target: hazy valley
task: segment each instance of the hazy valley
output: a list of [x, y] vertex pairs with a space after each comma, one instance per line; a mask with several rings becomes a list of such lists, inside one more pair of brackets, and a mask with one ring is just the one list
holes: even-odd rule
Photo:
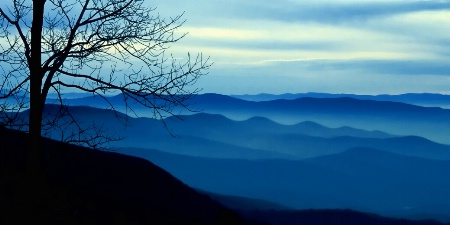
[[[262, 99], [254, 97], [245, 100], [223, 95], [206, 94], [195, 96], [191, 99], [191, 109], [198, 109], [197, 113], [179, 111], [179, 117], [169, 116], [164, 122], [127, 113], [119, 104], [121, 95], [108, 98], [123, 113], [115, 113], [91, 97], [66, 99], [73, 117], [89, 126], [92, 120], [111, 134], [125, 138], [111, 145], [111, 151], [147, 159], [166, 170], [190, 186], [205, 191], [224, 195], [245, 197], [275, 203], [291, 209], [350, 209], [390, 216], [417, 219], [435, 219], [450, 222], [450, 181], [447, 177], [450, 170], [450, 148], [448, 138], [450, 134], [450, 110], [438, 107], [425, 107], [397, 101], [386, 101], [386, 97], [378, 99], [374, 97], [333, 96], [323, 94], [325, 98], [312, 97], [273, 99], [281, 96], [266, 96]], [[428, 100], [427, 95], [413, 95], [417, 99]], [[49, 135], [57, 140], [60, 136], [55, 132]], [[136, 114], [143, 116], [141, 109], [136, 108]], [[51, 115], [52, 105], [46, 109]]]

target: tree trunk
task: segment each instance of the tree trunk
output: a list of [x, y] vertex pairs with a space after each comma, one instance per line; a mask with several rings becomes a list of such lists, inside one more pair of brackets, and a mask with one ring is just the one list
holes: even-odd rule
[[45, 0], [33, 0], [33, 18], [31, 30], [31, 59], [29, 63], [30, 73], [30, 98], [29, 131], [29, 136], [27, 154], [27, 166], [26, 170], [27, 175], [26, 179], [25, 196], [28, 203], [25, 207], [28, 212], [29, 218], [30, 222], [37, 223], [42, 222], [42, 214], [45, 210], [46, 189], [46, 173], [44, 168], [43, 155], [41, 143], [41, 130], [43, 110], [43, 105], [41, 97], [42, 76], [41, 59], [41, 43]]
[[29, 66], [30, 68], [30, 104], [29, 127], [29, 145], [27, 157], [28, 157], [28, 163], [29, 169], [37, 169], [41, 167], [40, 163], [41, 155], [41, 131], [43, 108], [41, 100], [42, 73], [41, 62], [41, 44], [43, 21], [45, 0], [33, 0], [33, 18], [31, 30], [31, 61]]
[[45, 0], [33, 0], [33, 18], [31, 30], [31, 52], [30, 73], [30, 104], [29, 127], [29, 149], [28, 156], [30, 165], [39, 166], [38, 162], [41, 157], [39, 157], [41, 149], [41, 131], [43, 108], [41, 97], [42, 76], [41, 59], [41, 43]]

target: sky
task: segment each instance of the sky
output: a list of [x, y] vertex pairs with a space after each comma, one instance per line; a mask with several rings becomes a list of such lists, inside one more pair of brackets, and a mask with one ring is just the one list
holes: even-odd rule
[[147, 3], [157, 7], [156, 11], [164, 17], [176, 16], [184, 12], [183, 18], [186, 20], [179, 32], [188, 32], [186, 37], [171, 46], [170, 50], [175, 56], [184, 57], [188, 51], [192, 54], [201, 53], [214, 63], [208, 76], [202, 77], [197, 84], [205, 92], [212, 92], [224, 94], [293, 93], [316, 92], [366, 94], [436, 93], [450, 94], [450, 1], [378, 0], [231, 0], [192, 0], [186, 1], [164, 0], [155, 0]]

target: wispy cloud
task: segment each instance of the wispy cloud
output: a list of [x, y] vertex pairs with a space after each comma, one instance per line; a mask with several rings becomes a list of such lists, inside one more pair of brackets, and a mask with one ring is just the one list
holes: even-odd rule
[[[196, 0], [198, 8], [193, 9], [187, 6], [186, 15], [192, 15], [189, 10], [193, 10], [193, 22], [185, 24], [183, 30], [190, 33], [180, 46], [175, 47], [173, 51], [200, 51], [210, 55], [216, 63], [210, 77], [203, 82], [209, 91], [232, 93], [259, 92], [291, 92], [314, 91], [359, 93], [436, 92], [448, 93], [450, 89], [450, 66], [448, 62], [450, 42], [450, 1], [326, 1], [288, 0], [276, 2], [265, 0], [236, 1], [212, 1]], [[220, 85], [214, 85], [214, 80], [220, 81]]]
[[[281, 5], [284, 7], [272, 7], [268, 4], [263, 6], [258, 10], [253, 11], [252, 16], [262, 18], [269, 18], [291, 22], [296, 21], [306, 22], [304, 21], [315, 21], [323, 23], [346, 23], [356, 21], [361, 21], [394, 15], [426, 11], [433, 11], [446, 10], [450, 9], [450, 3], [447, 1], [296, 1]], [[257, 7], [256, 3], [253, 7]]]

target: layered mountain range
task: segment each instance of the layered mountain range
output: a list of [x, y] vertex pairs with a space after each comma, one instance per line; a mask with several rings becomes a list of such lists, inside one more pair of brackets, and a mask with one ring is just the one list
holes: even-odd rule
[[[144, 117], [152, 114], [136, 104], [130, 104], [136, 113], [127, 115], [121, 96], [113, 96], [107, 99], [115, 106], [119, 113], [106, 109], [110, 105], [100, 98], [88, 97], [65, 99], [74, 118], [86, 125], [99, 124], [112, 135], [120, 136], [125, 138], [112, 144], [110, 150], [147, 159], [166, 170], [190, 186], [208, 192], [263, 200], [291, 209], [309, 209], [346, 208], [390, 216], [450, 221], [450, 181], [448, 177], [450, 170], [450, 110], [443, 107], [425, 107], [425, 105], [445, 104], [446, 95], [407, 95], [399, 97], [395, 101], [390, 96], [337, 96], [333, 95], [309, 96], [298, 95], [293, 98], [282, 96], [228, 96], [213, 94], [203, 94], [190, 98], [188, 104], [196, 113], [175, 108], [174, 112], [179, 116], [169, 116], [163, 121]], [[47, 105], [46, 112], [52, 112], [58, 106]], [[52, 133], [50, 137], [58, 139], [60, 134]]]

